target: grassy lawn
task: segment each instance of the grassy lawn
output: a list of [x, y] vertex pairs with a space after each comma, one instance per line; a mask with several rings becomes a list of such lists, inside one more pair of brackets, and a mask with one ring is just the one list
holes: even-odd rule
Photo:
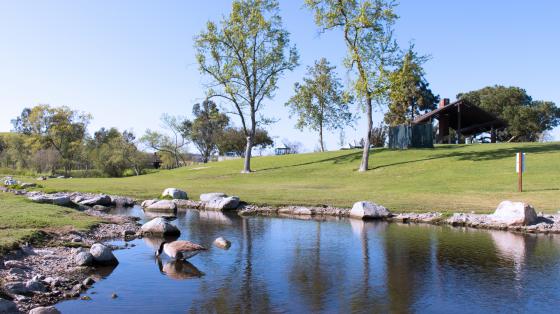
[[[416, 149], [401, 151], [374, 149], [370, 161], [370, 171], [363, 173], [356, 172], [361, 156], [361, 151], [354, 150], [267, 157], [255, 157], [252, 162], [255, 172], [251, 174], [241, 174], [242, 160], [234, 160], [161, 171], [157, 173], [138, 177], [85, 179], [52, 179], [41, 183], [49, 191], [83, 191], [119, 194], [143, 199], [157, 196], [164, 188], [175, 187], [185, 189], [193, 199], [197, 199], [200, 193], [218, 191], [237, 195], [246, 201], [259, 204], [280, 205], [296, 204], [303, 205], [314, 205], [325, 204], [349, 208], [357, 200], [369, 200], [382, 204], [395, 211], [492, 211], [500, 201], [507, 199], [525, 201], [532, 204], [540, 211], [560, 211], [560, 143], [555, 143], [460, 145], [442, 145], [432, 149]], [[516, 193], [517, 179], [514, 168], [515, 154], [519, 149], [527, 153], [527, 171], [524, 176], [525, 193]]]
[[32, 239], [37, 237], [39, 230], [70, 228], [81, 229], [86, 229], [99, 222], [96, 218], [83, 214], [72, 209], [51, 205], [32, 203], [25, 198], [6, 193], [0, 193], [0, 252], [13, 247], [18, 243]]

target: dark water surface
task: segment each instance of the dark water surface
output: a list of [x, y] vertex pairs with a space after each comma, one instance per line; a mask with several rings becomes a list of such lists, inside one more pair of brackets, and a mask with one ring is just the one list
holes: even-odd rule
[[[174, 223], [181, 229], [181, 237], [211, 248], [184, 263], [172, 262], [165, 256], [159, 264], [153, 255], [158, 239], [141, 239], [132, 241], [137, 247], [114, 252], [121, 264], [86, 293], [92, 301], [73, 300], [60, 303], [56, 307], [64, 313], [234, 313], [238, 312], [273, 313], [289, 312], [294, 313], [388, 313], [421, 312], [425, 313], [538, 312], [558, 313], [560, 309], [560, 236], [520, 235], [504, 232], [422, 225], [330, 219], [324, 221], [258, 217], [241, 218], [235, 214], [191, 210], [180, 211]], [[212, 240], [222, 235], [233, 243], [229, 251], [211, 247]], [[119, 213], [139, 216], [146, 220], [140, 208], [136, 207]], [[111, 293], [118, 293], [118, 299], [111, 299]]]

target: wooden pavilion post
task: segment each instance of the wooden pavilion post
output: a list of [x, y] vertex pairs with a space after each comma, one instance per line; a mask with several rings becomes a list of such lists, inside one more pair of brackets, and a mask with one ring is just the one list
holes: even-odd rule
[[460, 101], [457, 105], [457, 120], [458, 118], [457, 125], [458, 125], [457, 130], [457, 144], [460, 144], [461, 142], [461, 104]]

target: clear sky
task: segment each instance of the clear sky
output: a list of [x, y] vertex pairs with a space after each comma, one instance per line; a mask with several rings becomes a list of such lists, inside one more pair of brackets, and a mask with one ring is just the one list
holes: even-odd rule
[[[218, 20], [230, 10], [230, 0], [196, 1], [83, 0], [19, 1], [0, 0], [0, 131], [10, 131], [10, 120], [19, 114], [23, 108], [38, 104], [63, 105], [91, 113], [94, 117], [89, 128], [90, 132], [103, 126], [134, 130], [140, 136], [147, 128], [158, 129], [161, 113], [190, 116], [193, 104], [204, 99], [203, 78], [199, 73], [194, 55], [193, 37], [203, 29], [207, 20]], [[517, 0], [469, 1], [427, 0], [419, 1], [403, 0], [397, 9], [400, 19], [396, 26], [399, 43], [405, 48], [412, 39], [419, 51], [432, 57], [425, 67], [432, 90], [441, 96], [453, 99], [457, 93], [496, 84], [522, 86], [535, 99], [551, 100], [560, 105], [560, 62], [558, 55], [560, 48], [560, 1], [552, 0], [521, 1]], [[345, 82], [347, 76], [341, 64], [346, 51], [340, 33], [318, 34], [311, 12], [302, 7], [302, 1], [283, 0], [280, 4], [283, 21], [300, 53], [300, 67], [281, 79], [276, 97], [267, 104], [264, 114], [281, 120], [267, 129], [280, 141], [285, 138], [302, 142], [308, 151], [317, 147], [317, 135], [311, 132], [295, 130], [284, 104], [293, 91], [293, 84], [303, 76], [306, 67], [323, 56], [339, 67], [340, 75]], [[361, 138], [365, 127], [362, 120], [355, 127], [346, 129], [346, 141]], [[339, 138], [337, 133], [328, 135], [327, 148], [335, 149]], [[556, 140], [560, 140], [560, 131], [558, 127], [553, 133]], [[374, 119], [379, 122], [383, 113], [377, 112]]]

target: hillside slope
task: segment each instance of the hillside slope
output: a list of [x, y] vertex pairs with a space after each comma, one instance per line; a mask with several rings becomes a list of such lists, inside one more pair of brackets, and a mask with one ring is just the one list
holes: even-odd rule
[[[177, 187], [186, 190], [192, 198], [198, 199], [200, 193], [218, 191], [238, 195], [244, 200], [252, 203], [276, 205], [296, 204], [301, 205], [331, 205], [349, 208], [357, 200], [370, 200], [384, 205], [395, 211], [432, 210], [491, 211], [504, 199], [521, 200], [531, 203], [539, 210], [553, 211], [560, 210], [560, 143], [531, 144], [440, 145], [433, 149], [415, 149], [404, 151], [395, 151], [384, 149], [375, 149], [371, 155], [369, 173], [356, 172], [362, 152], [357, 150], [253, 158], [253, 174], [241, 174], [242, 160], [227, 161], [163, 171], [153, 174], [137, 177], [102, 179], [52, 179], [43, 183], [48, 190], [73, 190], [127, 195], [143, 199], [157, 196], [165, 187]], [[514, 169], [515, 154], [519, 149], [527, 153], [527, 171], [524, 177], [525, 193], [516, 193], [517, 179]]]

